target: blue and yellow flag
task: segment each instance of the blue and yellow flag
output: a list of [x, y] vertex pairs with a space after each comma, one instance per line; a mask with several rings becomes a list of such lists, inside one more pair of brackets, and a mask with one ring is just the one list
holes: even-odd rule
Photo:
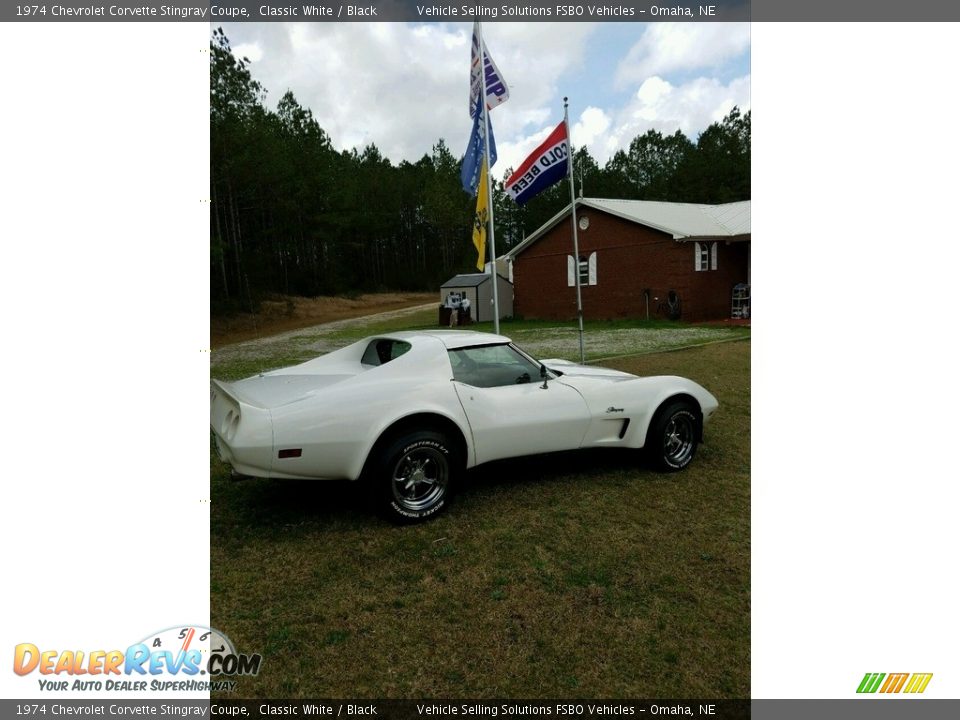
[[489, 215], [487, 184], [487, 173], [486, 162], [482, 161], [478, 187], [476, 211], [473, 226], [473, 242], [478, 252], [477, 269], [483, 271], [485, 266], [486, 249], [486, 239]]
[[497, 159], [497, 153], [491, 125], [488, 118], [486, 133], [484, 132], [482, 119], [483, 111], [482, 104], [477, 103], [475, 115], [469, 143], [463, 159], [461, 170], [461, 180], [464, 190], [472, 195], [476, 194], [478, 185], [480, 181], [481, 167], [485, 158], [485, 144], [489, 136], [490, 144], [490, 167], [495, 166]]

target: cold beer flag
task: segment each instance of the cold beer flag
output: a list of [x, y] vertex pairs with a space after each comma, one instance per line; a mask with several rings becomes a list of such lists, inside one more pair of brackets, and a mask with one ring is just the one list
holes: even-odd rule
[[[487, 107], [492, 109], [506, 101], [509, 97], [509, 91], [502, 75], [490, 56], [485, 45], [481, 40], [479, 22], [475, 22], [473, 32], [471, 51], [469, 112], [471, 117], [475, 115], [481, 91], [482, 81], [485, 77], [485, 83]], [[482, 58], [480, 48], [483, 43]]]
[[543, 143], [531, 153], [505, 183], [506, 191], [519, 205], [523, 205], [544, 190], [567, 176], [569, 148], [565, 122], [561, 122], [550, 134]]
[[482, 165], [478, 189], [476, 209], [473, 225], [473, 242], [478, 252], [478, 257], [476, 265], [478, 270], [483, 271], [485, 266], [486, 249], [486, 238], [489, 213], [487, 186], [487, 170], [485, 160]]

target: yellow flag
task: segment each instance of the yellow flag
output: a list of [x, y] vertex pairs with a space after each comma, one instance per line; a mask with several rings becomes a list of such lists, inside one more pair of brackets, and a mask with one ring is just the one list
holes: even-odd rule
[[487, 186], [487, 171], [486, 162], [483, 161], [479, 180], [478, 189], [476, 211], [473, 226], [473, 243], [478, 251], [477, 270], [484, 270], [486, 253], [485, 248], [489, 214]]

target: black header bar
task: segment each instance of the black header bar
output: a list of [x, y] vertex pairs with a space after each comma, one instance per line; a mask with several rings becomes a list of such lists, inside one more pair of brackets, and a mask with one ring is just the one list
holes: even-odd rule
[[690, 22], [771, 21], [960, 21], [960, 3], [948, 3], [941, 0], [917, 0], [907, 3], [891, 0], [792, 0], [705, 0], [701, 3], [688, 0], [659, 3], [631, 0], [558, 0], [554, 2], [503, 0], [469, 0], [458, 2], [446, 0], [305, 0], [219, 0], [215, 2], [196, 0], [60, 0], [51, 2], [0, 4], [0, 21], [61, 22], [234, 22], [464, 22], [478, 20], [489, 22], [545, 21], [578, 22], [631, 22], [686, 21]]

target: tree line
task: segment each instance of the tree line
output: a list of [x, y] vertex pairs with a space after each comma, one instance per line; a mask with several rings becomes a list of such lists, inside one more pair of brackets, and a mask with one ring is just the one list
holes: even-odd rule
[[[222, 28], [212, 33], [210, 49], [211, 307], [214, 313], [254, 309], [261, 298], [276, 293], [308, 296], [349, 294], [358, 292], [434, 290], [452, 275], [474, 269], [476, 256], [471, 237], [475, 200], [460, 187], [460, 156], [453, 154], [441, 137], [418, 162], [391, 163], [374, 145], [338, 152], [309, 109], [301, 106], [291, 92], [285, 92], [273, 110], [267, 105], [267, 90], [252, 76], [247, 58], [236, 57]], [[669, 136], [653, 130], [634, 138], [627, 149], [616, 152], [602, 168], [584, 147], [575, 151], [575, 180], [588, 197], [715, 203], [750, 199], [750, 115], [735, 108], [722, 121], [713, 123], [693, 142], [679, 131]], [[512, 171], [508, 169], [493, 186], [498, 253], [506, 252], [569, 203], [569, 184], [557, 184], [520, 208], [505, 193], [502, 180]]]

